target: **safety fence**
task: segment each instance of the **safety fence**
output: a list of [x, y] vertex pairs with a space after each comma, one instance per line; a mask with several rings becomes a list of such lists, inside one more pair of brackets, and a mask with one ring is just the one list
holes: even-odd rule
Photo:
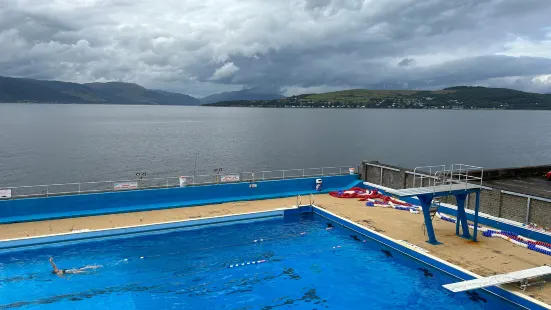
[[138, 179], [132, 179], [113, 181], [101, 181], [38, 185], [10, 187], [0, 187], [0, 199], [8, 199], [36, 197], [82, 194], [115, 191], [122, 191], [142, 189], [167, 188], [218, 184], [275, 180], [342, 175], [353, 174], [357, 174], [359, 170], [359, 166], [339, 166], [335, 167], [310, 168], [264, 171], [227, 173], [219, 171], [215, 174], [205, 175], [190, 175], [175, 177], [151, 178], [140, 178], [138, 173]]

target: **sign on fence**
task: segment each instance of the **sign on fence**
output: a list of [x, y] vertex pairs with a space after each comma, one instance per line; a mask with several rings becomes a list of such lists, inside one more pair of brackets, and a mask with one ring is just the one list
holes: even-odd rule
[[11, 189], [0, 189], [0, 199], [7, 199], [11, 198]]
[[136, 182], [122, 182], [118, 183], [114, 183], [114, 190], [120, 190], [137, 189], [138, 187], [138, 183]]
[[240, 180], [240, 176], [238, 175], [223, 175], [225, 176], [221, 176], [221, 182], [238, 182]]
[[180, 187], [185, 187], [187, 184], [187, 178], [184, 176], [180, 176], [179, 179], [179, 183]]

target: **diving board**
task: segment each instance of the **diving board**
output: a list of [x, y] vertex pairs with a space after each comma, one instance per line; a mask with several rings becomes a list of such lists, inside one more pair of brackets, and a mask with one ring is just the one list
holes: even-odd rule
[[443, 287], [453, 292], [461, 292], [466, 291], [504, 284], [518, 282], [521, 284], [521, 288], [525, 289], [529, 285], [526, 280], [530, 279], [547, 276], [551, 275], [551, 266], [542, 266], [538, 267], [509, 273], [508, 273], [465, 281], [443, 285]]
[[[401, 198], [412, 197], [417, 197], [422, 207], [425, 228], [429, 239], [427, 242], [434, 245], [441, 244], [436, 239], [432, 223], [432, 219], [430, 211], [433, 199], [452, 195], [456, 197], [457, 207], [456, 235], [460, 236], [467, 239], [471, 239], [476, 242], [478, 231], [478, 214], [480, 202], [480, 193], [482, 186], [483, 168], [469, 165], [459, 164], [453, 164], [448, 167], [444, 165], [419, 167], [415, 168], [413, 172], [406, 172], [413, 176], [411, 187], [403, 189], [396, 189], [386, 190], [390, 194]], [[472, 238], [469, 231], [469, 227], [465, 210], [465, 202], [467, 201], [469, 194], [476, 194], [475, 203], [474, 227]], [[461, 228], [462, 234], [459, 233]]]
[[479, 190], [483, 187], [478, 184], [464, 183], [462, 184], [453, 184], [430, 186], [424, 187], [410, 188], [395, 190], [386, 190], [391, 194], [401, 197], [411, 197], [426, 194], [432, 194], [436, 196], [447, 196], [453, 193], [462, 191]]

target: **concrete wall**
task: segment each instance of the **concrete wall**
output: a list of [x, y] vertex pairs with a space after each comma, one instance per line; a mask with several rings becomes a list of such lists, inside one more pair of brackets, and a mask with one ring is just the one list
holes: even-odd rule
[[[490, 215], [525, 223], [528, 217], [528, 223], [534, 223], [546, 227], [551, 227], [551, 200], [539, 197], [534, 197], [530, 198], [530, 204], [528, 207], [528, 199], [525, 193], [511, 193], [495, 186], [490, 189], [481, 190], [480, 205], [480, 211]], [[412, 173], [413, 169], [409, 169], [387, 165], [374, 161], [363, 161], [361, 169], [363, 180], [372, 183], [395, 189], [412, 188], [414, 177]], [[536, 166], [532, 167], [526, 167], [503, 169], [494, 169], [484, 170], [483, 180], [496, 180], [501, 178], [520, 177], [541, 176], [551, 169], [550, 166]], [[455, 197], [451, 196], [439, 198], [442, 202], [456, 204]], [[467, 203], [467, 207], [472, 209], [475, 205], [475, 195], [470, 195], [469, 199]], [[429, 179], [425, 177], [423, 186], [428, 186]], [[419, 187], [419, 180], [415, 187]], [[369, 165], [378, 165], [376, 167]]]
[[[304, 195], [317, 192], [315, 188], [315, 182], [317, 178], [302, 178], [298, 179], [277, 180], [256, 182], [253, 188], [248, 182], [188, 187], [126, 191], [49, 197], [6, 200], [0, 200], [0, 223], [8, 223], [83, 216], [163, 209], [179, 207], [221, 203], [236, 201], [253, 200]], [[323, 192], [353, 187], [360, 181], [356, 175], [322, 177], [323, 183]]]
[[[551, 171], [551, 165], [544, 165], [540, 166], [532, 166], [520, 167], [508, 168], [488, 169], [484, 169], [483, 178], [485, 180], [492, 180], [509, 178], [522, 177], [537, 177], [545, 175], [549, 171]], [[480, 173], [477, 174], [473, 173], [473, 175], [478, 175], [479, 177]]]

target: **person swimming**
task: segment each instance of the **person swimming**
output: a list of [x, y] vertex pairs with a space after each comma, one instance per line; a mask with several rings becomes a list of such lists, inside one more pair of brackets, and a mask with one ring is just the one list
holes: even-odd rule
[[52, 273], [57, 275], [61, 277], [68, 274], [78, 274], [85, 273], [89, 271], [97, 269], [103, 267], [100, 265], [91, 265], [76, 269], [59, 269], [53, 260], [53, 257], [50, 257], [49, 261], [53, 268]]
[[424, 272], [424, 276], [427, 277], [432, 278], [433, 276], [433, 275], [428, 269], [424, 268], [417, 268], [420, 270]]
[[381, 251], [387, 256], [385, 257], [393, 257], [393, 256], [390, 251], [382, 249]]
[[351, 235], [352, 238], [356, 241], [363, 241], [356, 235]]
[[326, 230], [330, 230], [330, 229], [334, 228], [333, 224], [329, 223], [327, 223], [327, 225]]

